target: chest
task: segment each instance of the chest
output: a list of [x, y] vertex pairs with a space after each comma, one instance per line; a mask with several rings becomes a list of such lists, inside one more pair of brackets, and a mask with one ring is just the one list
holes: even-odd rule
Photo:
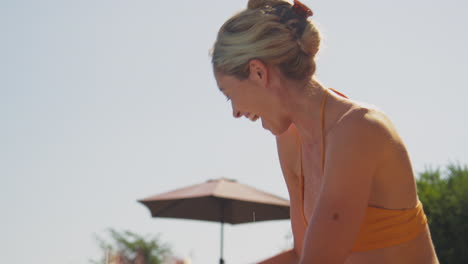
[[323, 180], [322, 165], [322, 148], [320, 140], [319, 142], [307, 143], [303, 143], [301, 148], [302, 168], [303, 177], [304, 199], [303, 205], [305, 217], [310, 220], [318, 198]]

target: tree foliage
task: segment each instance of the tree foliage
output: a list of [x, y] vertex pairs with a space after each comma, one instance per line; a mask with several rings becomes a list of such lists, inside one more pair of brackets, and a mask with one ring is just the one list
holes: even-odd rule
[[109, 229], [108, 232], [111, 238], [110, 242], [98, 236], [95, 236], [96, 239], [102, 252], [102, 256], [100, 260], [90, 260], [91, 263], [98, 264], [105, 264], [109, 255], [119, 255], [124, 259], [124, 263], [137, 263], [137, 257], [144, 259], [143, 264], [161, 264], [166, 257], [171, 253], [171, 249], [167, 244], [163, 244], [157, 236], [142, 236], [129, 231], [119, 232], [113, 229]]
[[424, 210], [428, 218], [428, 223], [430, 228], [433, 241], [440, 263], [468, 263], [468, 167], [455, 164], [449, 164], [445, 170], [435, 169], [427, 169], [419, 175], [417, 182], [419, 198], [424, 206]]

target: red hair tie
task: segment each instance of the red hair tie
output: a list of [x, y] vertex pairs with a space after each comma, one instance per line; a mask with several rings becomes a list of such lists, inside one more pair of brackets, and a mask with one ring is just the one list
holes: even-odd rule
[[306, 18], [313, 15], [313, 13], [311, 9], [310, 9], [305, 5], [299, 1], [298, 0], [294, 0], [294, 4], [292, 8], [297, 14], [305, 18]]

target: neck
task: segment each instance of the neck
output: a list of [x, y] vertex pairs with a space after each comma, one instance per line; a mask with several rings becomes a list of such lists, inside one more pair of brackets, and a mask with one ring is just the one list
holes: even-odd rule
[[322, 101], [324, 93], [328, 91], [317, 81], [313, 79], [308, 81], [300, 83], [292, 84], [286, 89], [288, 93], [287, 98], [290, 100], [285, 100], [285, 108], [290, 119], [294, 123], [298, 130], [302, 139], [311, 142], [321, 138], [321, 122], [320, 118]]

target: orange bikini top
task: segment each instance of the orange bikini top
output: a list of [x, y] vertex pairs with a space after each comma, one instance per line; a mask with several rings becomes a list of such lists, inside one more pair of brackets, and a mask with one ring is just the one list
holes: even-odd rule
[[[364, 219], [357, 238], [353, 246], [352, 251], [365, 251], [393, 246], [402, 243], [412, 240], [421, 232], [426, 228], [427, 220], [421, 203], [418, 199], [418, 203], [415, 208], [407, 209], [388, 209], [369, 206], [367, 207]], [[324, 109], [327, 96], [329, 92], [326, 90], [322, 98], [321, 111], [322, 145], [321, 143], [322, 155], [322, 174], [324, 173], [325, 157], [324, 153], [325, 149], [324, 118]], [[301, 175], [300, 180], [302, 211], [304, 221], [307, 227], [308, 222], [305, 216], [304, 209], [304, 176], [302, 162], [302, 144], [300, 144], [301, 154]], [[347, 99], [347, 97], [334, 89], [330, 88], [328, 89]]]

